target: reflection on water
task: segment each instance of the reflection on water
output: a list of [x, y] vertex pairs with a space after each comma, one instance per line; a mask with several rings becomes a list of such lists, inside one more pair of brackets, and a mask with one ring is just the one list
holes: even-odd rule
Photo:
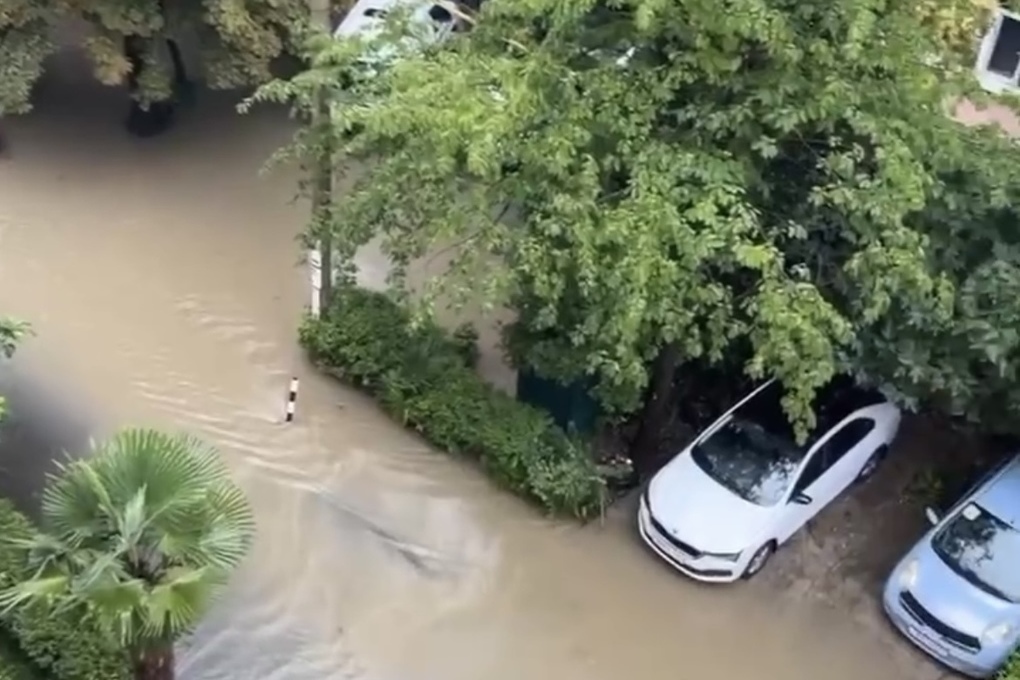
[[[180, 126], [164, 137], [139, 142], [121, 131], [123, 97], [77, 78], [85, 70], [73, 53], [58, 60], [41, 89], [38, 109], [31, 117], [5, 122], [13, 153], [0, 163], [0, 310], [33, 320], [38, 332], [17, 359], [66, 391], [64, 397], [13, 385], [12, 420], [2, 462], [17, 473], [0, 475], [5, 490], [24, 495], [62, 448], [77, 450], [95, 417], [113, 425], [141, 424], [187, 429], [217, 444], [254, 506], [259, 531], [253, 550], [224, 600], [186, 643], [181, 662], [184, 680], [520, 680], [527, 677], [566, 680], [668, 679], [731, 680], [736, 677], [845, 680], [906, 678], [881, 642], [841, 613], [819, 612], [794, 601], [780, 603], [763, 589], [704, 589], [678, 578], [637, 546], [625, 507], [604, 528], [554, 524], [495, 489], [468, 464], [435, 453], [384, 417], [367, 400], [317, 375], [303, 362], [293, 336], [307, 294], [294, 239], [305, 209], [290, 202], [295, 177], [257, 178], [263, 159], [291, 133], [283, 112], [266, 110], [238, 119], [230, 95], [202, 94], [199, 107], [182, 112]], [[295, 423], [281, 423], [288, 379], [296, 373], [303, 380]], [[751, 639], [756, 654], [740, 654]]]

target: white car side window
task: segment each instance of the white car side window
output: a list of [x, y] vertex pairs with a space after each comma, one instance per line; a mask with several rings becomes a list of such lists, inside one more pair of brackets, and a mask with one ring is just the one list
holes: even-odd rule
[[820, 448], [811, 454], [811, 458], [803, 468], [800, 476], [793, 490], [793, 495], [803, 492], [821, 476], [825, 470], [824, 459]]
[[812, 452], [810, 461], [805, 465], [794, 490], [794, 494], [802, 492], [817, 480], [834, 465], [848, 452], [859, 443], [875, 428], [876, 424], [872, 418], [858, 417], [843, 424]]
[[824, 469], [830, 468], [835, 464], [874, 430], [876, 424], [873, 419], [865, 417], [858, 417], [846, 423], [819, 448], [824, 457]]

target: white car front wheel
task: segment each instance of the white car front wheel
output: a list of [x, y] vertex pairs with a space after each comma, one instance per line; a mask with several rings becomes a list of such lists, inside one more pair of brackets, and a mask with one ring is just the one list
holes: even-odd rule
[[741, 577], [746, 580], [751, 578], [758, 574], [764, 567], [775, 551], [776, 547], [775, 541], [769, 541], [758, 549], [751, 558], [746, 567]]

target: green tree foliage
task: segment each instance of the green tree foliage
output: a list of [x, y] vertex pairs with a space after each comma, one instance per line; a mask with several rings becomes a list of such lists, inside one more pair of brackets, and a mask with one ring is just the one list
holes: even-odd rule
[[[309, 134], [343, 142], [340, 166], [360, 165], [357, 181], [333, 222], [334, 235], [347, 252], [377, 236], [400, 269], [435, 248], [451, 248], [456, 257], [439, 283], [447, 290], [511, 304], [521, 318], [511, 345], [547, 375], [596, 375], [603, 404], [624, 413], [645, 406], [645, 423], [657, 424], [670, 400], [674, 370], [686, 361], [734, 362], [755, 378], [777, 376], [788, 389], [784, 407], [802, 430], [814, 420], [808, 402], [816, 389], [838, 372], [850, 371], [912, 403], [931, 399], [951, 410], [978, 416], [987, 404], [1017, 405], [1016, 370], [1020, 337], [1014, 329], [1020, 275], [1017, 223], [1018, 152], [996, 132], [962, 127], [948, 116], [948, 104], [969, 92], [967, 42], [944, 31], [946, 13], [970, 17], [967, 2], [931, 0], [923, 6], [879, 0], [616, 0], [525, 0], [484, 5], [473, 31], [438, 48], [406, 54], [386, 71], [358, 81], [339, 99], [331, 130]], [[341, 44], [319, 48], [313, 71], [277, 90], [302, 101], [309, 90], [351, 72], [350, 47]]]
[[173, 679], [173, 641], [194, 626], [246, 553], [255, 530], [252, 515], [243, 493], [233, 484], [216, 451], [188, 437], [172, 436], [149, 430], [126, 430], [98, 447], [89, 458], [68, 464], [43, 494], [43, 531], [23, 543], [35, 572], [34, 577], [5, 591], [0, 599], [8, 610], [39, 604], [76, 608], [93, 619], [129, 652], [137, 680]]
[[[20, 340], [29, 332], [29, 328], [27, 324], [21, 321], [5, 317], [0, 317], [0, 360], [8, 359], [13, 355]], [[4, 398], [0, 394], [0, 417], [4, 415], [5, 407]]]
[[53, 48], [49, 35], [49, 28], [53, 15], [53, 3], [48, 0], [3, 0], [0, 4], [0, 116], [9, 113], [20, 113], [27, 110], [32, 85], [41, 74], [43, 61]]
[[[943, 42], [948, 50], [952, 50], [965, 57], [973, 56], [980, 35], [987, 29], [992, 12], [1000, 3], [995, 0], [919, 0], [915, 5], [918, 16], [926, 29], [934, 32], [937, 38]], [[1013, 2], [1004, 2], [1003, 5], [1011, 5]]]
[[228, 88], [263, 83], [270, 79], [270, 68], [275, 60], [286, 52], [307, 18], [307, 0], [208, 0], [204, 2], [167, 2], [159, 0], [0, 0], [0, 115], [22, 112], [30, 106], [30, 88], [41, 73], [42, 60], [52, 49], [50, 34], [57, 21], [68, 18], [83, 19], [88, 31], [83, 44], [92, 61], [97, 79], [114, 86], [128, 82], [136, 58], [135, 70], [140, 72], [134, 95], [143, 103], [170, 99], [178, 76], [168, 40], [186, 39], [199, 45], [205, 79], [215, 88]]
[[29, 327], [25, 322], [7, 317], [0, 317], [0, 357], [7, 359], [13, 356], [19, 342], [29, 331]]

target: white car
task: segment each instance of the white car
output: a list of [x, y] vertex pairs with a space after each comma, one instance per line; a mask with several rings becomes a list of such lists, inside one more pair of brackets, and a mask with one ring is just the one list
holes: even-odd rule
[[782, 392], [780, 384], [772, 381], [761, 386], [723, 415], [653, 477], [642, 494], [638, 516], [639, 533], [646, 544], [673, 567], [696, 580], [712, 582], [731, 582], [758, 574], [778, 547], [854, 482], [869, 477], [885, 457], [901, 422], [901, 410], [879, 394], [857, 389], [847, 380], [837, 380], [820, 392], [814, 408], [818, 424], [805, 445], [797, 445], [780, 403]]
[[[408, 12], [408, 20], [413, 33], [401, 39], [402, 46], [410, 52], [446, 40], [458, 27], [456, 6], [447, 0], [358, 0], [335, 29], [333, 37], [339, 39], [354, 37], [370, 40], [381, 36], [388, 16], [398, 10]], [[368, 66], [379, 68], [398, 56], [400, 50], [398, 45], [379, 45], [361, 59]]]

